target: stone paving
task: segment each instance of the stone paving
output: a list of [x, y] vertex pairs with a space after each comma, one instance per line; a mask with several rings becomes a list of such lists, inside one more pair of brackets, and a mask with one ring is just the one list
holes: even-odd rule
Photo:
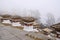
[[34, 40], [32, 38], [28, 37], [25, 36], [25, 33], [27, 32], [21, 31], [18, 29], [13, 28], [9, 27], [5, 26], [7, 27], [1, 26], [0, 27], [0, 40]]

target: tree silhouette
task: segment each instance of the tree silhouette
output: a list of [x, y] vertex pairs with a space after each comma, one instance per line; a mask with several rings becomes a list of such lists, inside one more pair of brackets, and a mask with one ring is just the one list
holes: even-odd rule
[[47, 15], [47, 21], [46, 19], [47, 26], [50, 26], [54, 24], [55, 23], [55, 19], [53, 14], [49, 13]]

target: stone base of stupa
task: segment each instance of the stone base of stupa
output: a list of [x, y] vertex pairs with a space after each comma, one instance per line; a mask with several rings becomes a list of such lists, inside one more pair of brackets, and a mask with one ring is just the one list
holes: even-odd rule
[[11, 27], [23, 30], [24, 27], [20, 26], [13, 26]]
[[6, 26], [11, 26], [11, 24], [5, 23], [1, 23]]

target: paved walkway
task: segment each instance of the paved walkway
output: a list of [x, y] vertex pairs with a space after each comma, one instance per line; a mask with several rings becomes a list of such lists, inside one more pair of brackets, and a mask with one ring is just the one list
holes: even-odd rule
[[0, 26], [0, 40], [34, 40], [31, 38], [24, 35], [27, 33], [18, 29], [9, 27], [7, 26], [8, 27]]

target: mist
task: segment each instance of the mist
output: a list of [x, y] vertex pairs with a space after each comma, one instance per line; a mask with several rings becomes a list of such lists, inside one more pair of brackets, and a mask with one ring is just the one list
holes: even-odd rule
[[[39, 10], [40, 15], [42, 23], [44, 22], [45, 24], [47, 17], [46, 15], [49, 13], [53, 14], [55, 18], [55, 20], [60, 17], [59, 13], [60, 15], [60, 10], [59, 12], [60, 8], [60, 0], [0, 0], [0, 15], [1, 13], [4, 14], [16, 15], [25, 16], [31, 16], [30, 10], [34, 10], [33, 11]], [[32, 15], [34, 15], [33, 13]]]

